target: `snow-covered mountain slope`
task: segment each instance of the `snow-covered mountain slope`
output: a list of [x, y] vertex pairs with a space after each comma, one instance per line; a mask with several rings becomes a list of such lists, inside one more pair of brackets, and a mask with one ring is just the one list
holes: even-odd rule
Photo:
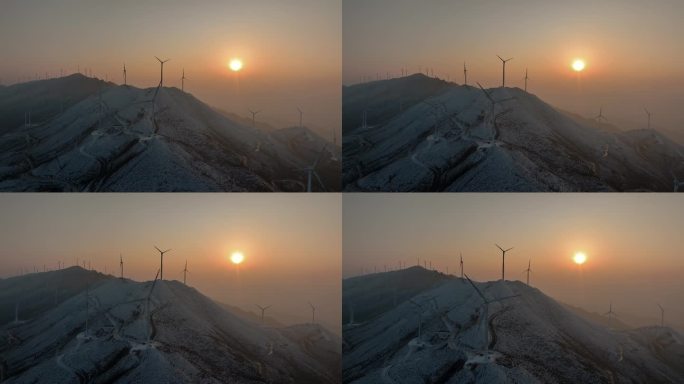
[[[475, 283], [489, 301], [494, 301], [487, 308], [473, 287], [465, 280], [416, 267], [408, 269], [347, 279], [343, 284], [344, 325], [343, 332], [343, 383], [652, 383], [684, 383], [684, 337], [668, 327], [652, 327], [629, 330], [616, 330], [584, 319], [535, 288], [516, 281]], [[412, 297], [397, 301], [396, 305], [387, 305], [394, 289], [403, 290], [412, 285], [416, 292]], [[352, 322], [350, 309], [352, 305], [355, 310]]]
[[[308, 324], [279, 328], [261, 325], [234, 314], [193, 289], [175, 281], [138, 282], [123, 280], [74, 267], [66, 270], [6, 279], [0, 292], [0, 305], [5, 313], [8, 309], [15, 314], [15, 303], [19, 303], [18, 320], [4, 321], [0, 326], [0, 371], [5, 383], [49, 382], [54, 383], [251, 383], [339, 383], [340, 339], [320, 326]], [[40, 304], [32, 303], [40, 293], [48, 298]]]
[[[368, 114], [366, 129], [359, 128], [359, 122], [348, 119], [356, 128], [345, 126], [344, 142], [343, 187], [349, 191], [658, 191], [673, 191], [674, 178], [684, 179], [684, 148], [653, 129], [626, 132], [586, 123], [554, 108], [533, 95], [516, 88], [496, 88], [487, 90], [495, 102], [494, 109], [486, 94], [478, 88], [451, 84], [427, 97], [420, 87], [418, 102], [409, 108], [376, 118]], [[355, 94], [367, 93], [377, 95], [371, 102], [377, 105], [396, 104], [397, 95], [390, 93], [386, 99], [374, 89], [387, 82], [433, 83], [438, 80], [419, 75], [409, 77], [353, 86]], [[345, 112], [363, 117], [363, 109], [355, 98], [351, 106], [343, 99]]]
[[[340, 150], [321, 137], [305, 128], [288, 128], [266, 132], [231, 120], [190, 95], [175, 88], [160, 88], [140, 89], [129, 86], [118, 86], [76, 75], [65, 78], [76, 84], [97, 82], [95, 91], [74, 105], [60, 113], [32, 115], [31, 126], [23, 127], [24, 110], [30, 109], [29, 97], [21, 108], [12, 104], [13, 88], [43, 88], [42, 81], [8, 87], [0, 98], [0, 111], [6, 114], [15, 113], [20, 123], [2, 122], [0, 141], [0, 190], [13, 191], [57, 190], [64, 191], [303, 191], [306, 187], [307, 173], [304, 169], [321, 157], [316, 169], [326, 190], [339, 190]], [[313, 183], [314, 190], [323, 190], [319, 183]]]

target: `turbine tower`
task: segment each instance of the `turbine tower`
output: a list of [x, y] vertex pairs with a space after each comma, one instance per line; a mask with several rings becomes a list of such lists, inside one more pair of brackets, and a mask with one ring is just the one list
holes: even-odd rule
[[502, 87], [505, 87], [505, 71], [506, 63], [514, 58], [505, 59], [505, 60], [498, 55], [496, 56], [502, 61], [503, 67], [502, 85]]
[[664, 327], [664, 312], [665, 312], [663, 307], [658, 303], [657, 304], [660, 309], [661, 313], [661, 327]]
[[155, 246], [155, 250], [156, 249], [159, 251], [160, 255], [160, 271], [159, 269], [160, 275], [160, 280], [163, 280], [163, 262], [164, 254], [172, 250], [170, 249], [168, 249], [164, 251], [160, 250], [159, 248]]
[[264, 315], [265, 311], [271, 307], [273, 305], [269, 305], [265, 307], [259, 306], [261, 305], [256, 305], [261, 311], [261, 321], [263, 324], [264, 320]]
[[464, 79], [464, 85], [468, 86], [467, 79], [467, 71], [466, 64], [465, 60], [463, 65]]
[[127, 72], [126, 67], [124, 62], [123, 68], [124, 84], [126, 87], [127, 85]]
[[616, 314], [612, 309], [612, 300], [609, 305], [609, 311], [604, 314], [608, 316], [609, 322], [612, 320], [612, 316], [615, 316]]
[[506, 249], [505, 250], [497, 244], [495, 244], [497, 248], [499, 248], [502, 252], [502, 280], [505, 280], [505, 255], [507, 251], [509, 251], [513, 249], [513, 247]]
[[252, 115], [252, 128], [255, 128], [255, 118], [257, 114], [261, 112], [260, 110], [254, 111], [250, 109], [248, 109], [249, 111]]
[[475, 290], [480, 297], [483, 302], [482, 322], [481, 325], [484, 331], [484, 339], [487, 352], [489, 349], [489, 321], [488, 308], [490, 303], [499, 302], [511, 298], [521, 296], [517, 294], [515, 295], [506, 296], [501, 298], [490, 300], [485, 297], [482, 291], [480, 291], [470, 278], [466, 274], [465, 276], [468, 281]]
[[187, 285], [186, 282], [186, 277], [188, 272], [189, 272], [187, 268], [187, 260], [186, 258], [185, 264], [184, 271], [183, 269], [184, 277], [183, 284], [186, 285]]
[[161, 67], [160, 78], [160, 82], [159, 87], [162, 87], [163, 85], [163, 71], [164, 63], [168, 62], [171, 59], [162, 60], [155, 56], [155, 57], [160, 63]]
[[303, 112], [298, 106], [297, 109], [299, 113], [299, 126], [301, 130], [303, 127]]
[[312, 324], [315, 324], [315, 312], [317, 308], [311, 303], [309, 301], [309, 304], [312, 310]]
[[531, 270], [531, 259], [529, 259], [528, 262], [528, 268], [525, 270], [522, 271], [527, 273], [526, 283], [529, 287], [529, 277]]
[[315, 177], [321, 187], [326, 190], [325, 186], [316, 170], [316, 168], [322, 156], [326, 149], [326, 145], [324, 145], [318, 156], [314, 161], [312, 165], [299, 169], [307, 172], [307, 179], [306, 192], [312, 192], [312, 185], [313, 177]]
[[121, 254], [120, 255], [120, 277], [123, 281], [123, 275], [124, 265], [123, 260]]
[[525, 79], [524, 77], [525, 82], [524, 91], [527, 92], [528, 73], [528, 69], [526, 67], [525, 75]]
[[184, 69], [183, 67], [182, 74], [182, 87], [181, 89], [183, 93], [184, 91], [184, 81], [186, 78], [184, 73]]
[[460, 255], [460, 263], [461, 279], [462, 279], [464, 275], [463, 270], [463, 263], [462, 252]]
[[647, 128], [650, 129], [650, 127], [651, 113], [646, 109], [648, 108], [644, 108], [645, 112], [647, 115]]
[[596, 116], [595, 119], [597, 122], [601, 123], [602, 119], [603, 120], [607, 121], [607, 119], [602, 113], [602, 107], [600, 107], [600, 110], [599, 115]]

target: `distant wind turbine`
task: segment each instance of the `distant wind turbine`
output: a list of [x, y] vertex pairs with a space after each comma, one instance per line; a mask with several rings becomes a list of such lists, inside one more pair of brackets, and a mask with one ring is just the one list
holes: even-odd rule
[[124, 265], [123, 260], [121, 254], [120, 255], [120, 278], [123, 280]]
[[505, 59], [501, 58], [498, 54], [497, 56], [502, 62], [503, 66], [503, 68], [502, 87], [505, 87], [505, 73], [506, 63], [514, 58]]
[[123, 69], [124, 85], [127, 86], [127, 72], [125, 63], [124, 62]]
[[163, 280], [163, 264], [164, 254], [172, 250], [170, 249], [168, 249], [164, 251], [160, 250], [159, 248], [155, 246], [154, 248], [158, 250], [160, 254], [160, 270], [159, 268], [160, 275], [159, 279], [162, 280]]
[[528, 262], [528, 268], [522, 271], [527, 273], [526, 283], [529, 287], [529, 277], [531, 270], [531, 259], [529, 259]]
[[252, 128], [255, 128], [255, 118], [257, 114], [261, 112], [260, 110], [254, 111], [250, 109], [248, 109], [249, 111], [252, 115]]
[[313, 181], [313, 177], [315, 177], [321, 187], [326, 190], [325, 186], [322, 180], [319, 175], [316, 171], [316, 168], [322, 156], [326, 149], [326, 146], [324, 145], [319, 154], [312, 164], [298, 170], [304, 170], [307, 174], [307, 179], [306, 192], [312, 192]]
[[186, 258], [185, 264], [184, 271], [183, 269], [184, 277], [183, 284], [186, 285], [187, 285], [186, 282], [186, 277], [188, 272], [189, 272], [187, 268], [187, 260]]
[[525, 82], [524, 91], [527, 92], [528, 73], [528, 69], [526, 67], [525, 75], [525, 79], [524, 77]]
[[317, 308], [310, 302], [309, 303], [310, 308], [311, 306], [312, 314], [312, 324], [315, 324], [315, 313]]
[[265, 307], [259, 306], [261, 305], [256, 305], [261, 311], [261, 320], [262, 324], [264, 321], [264, 317], [265, 311], [271, 307], [273, 306], [271, 305], [269, 305]]
[[461, 279], [462, 279], [464, 275], [463, 268], [463, 263], [462, 252], [460, 255], [460, 263]]
[[183, 67], [182, 74], [182, 87], [181, 89], [183, 93], [184, 91], [184, 80], [187, 79], [184, 73], [184, 69]]
[[660, 309], [661, 313], [661, 327], [664, 327], [664, 313], [665, 311], [663, 307], [658, 303], [657, 304]]
[[162, 60], [155, 56], [155, 57], [160, 63], [161, 67], [160, 78], [160, 82], [159, 87], [162, 87], [163, 85], [163, 71], [164, 63], [168, 62], [171, 59]]
[[612, 309], [612, 300], [609, 305], [609, 311], [604, 314], [608, 316], [609, 322], [611, 321], [613, 316], [616, 316], [616, 314]]
[[467, 79], [467, 73], [466, 62], [464, 61], [463, 69], [464, 75], [464, 85], [468, 86]]
[[652, 114], [647, 110], [649, 109], [644, 108], [645, 112], [647, 115], [647, 128], [650, 129], [650, 124], [651, 116]]
[[299, 126], [301, 130], [303, 127], [303, 112], [298, 106], [297, 109], [299, 113]]
[[599, 115], [596, 116], [595, 119], [597, 122], [601, 123], [603, 119], [604, 120], [606, 121], [608, 120], [604, 115], [603, 117], [602, 111], [602, 107], [600, 107], [600, 110]]
[[513, 247], [506, 249], [505, 250], [497, 244], [495, 244], [497, 248], [498, 248], [501, 250], [502, 254], [502, 280], [505, 280], [505, 253], [513, 249]]

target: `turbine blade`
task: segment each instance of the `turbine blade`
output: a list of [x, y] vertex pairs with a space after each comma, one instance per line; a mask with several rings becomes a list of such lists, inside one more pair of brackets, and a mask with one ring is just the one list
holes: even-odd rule
[[159, 252], [163, 252], [156, 246], [153, 247], [158, 250]]
[[465, 274], [464, 275], [467, 279], [471, 285], [482, 299], [486, 304], [488, 301], [480, 290], [479, 290], [468, 276], [469, 275]]
[[503, 252], [505, 252], [504, 249], [497, 244], [494, 245], [501, 250]]

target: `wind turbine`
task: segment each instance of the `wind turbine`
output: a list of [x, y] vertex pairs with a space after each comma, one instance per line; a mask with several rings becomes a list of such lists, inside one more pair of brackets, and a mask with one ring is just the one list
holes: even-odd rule
[[495, 108], [496, 104], [515, 99], [515, 97], [505, 98], [507, 99], [495, 100], [492, 95], [492, 94], [485, 89], [484, 88], [479, 82], [476, 82], [489, 101], [491, 106], [490, 117], [492, 121], [492, 125], [494, 124], [493, 122], [495, 118], [494, 113]]
[[312, 185], [313, 177], [315, 177], [321, 187], [325, 190], [325, 186], [320, 177], [316, 171], [316, 168], [326, 148], [326, 145], [324, 145], [318, 156], [314, 161], [312, 165], [299, 169], [307, 172], [307, 185], [306, 192], [312, 192]]
[[495, 244], [497, 248], [499, 248], [502, 252], [502, 280], [505, 280], [505, 256], [506, 252], [511, 250], [514, 248], [512, 247], [504, 250], [503, 248], [496, 244]]
[[647, 120], [648, 118], [647, 128], [650, 129], [650, 127], [651, 113], [645, 108], [644, 107], [645, 112], [647, 115]]
[[499, 302], [511, 298], [519, 296], [518, 294], [514, 295], [506, 296], [501, 298], [490, 300], [485, 297], [482, 291], [480, 291], [470, 278], [466, 274], [465, 276], [468, 281], [483, 301], [483, 311], [481, 327], [484, 329], [484, 337], [486, 350], [489, 350], [489, 335], [488, 330], [489, 326], [488, 321], [489, 321], [488, 308], [490, 303]]
[[123, 260], [121, 254], [120, 255], [120, 277], [123, 281], [123, 275], [124, 265]]
[[528, 69], [526, 67], [525, 75], [525, 79], [524, 77], [525, 83], [524, 91], [527, 92], [528, 73]]
[[182, 74], [182, 87], [181, 89], [183, 93], [184, 91], [184, 81], [186, 78], [184, 73], [184, 69], [183, 67]]
[[123, 68], [124, 84], [126, 87], [127, 83], [127, 72], [126, 67], [124, 62]]
[[464, 75], [464, 85], [468, 86], [467, 81], [467, 73], [466, 62], [464, 61], [463, 69]]
[[608, 316], [609, 322], [612, 320], [612, 316], [616, 316], [616, 314], [612, 309], [612, 300], [609, 305], [609, 311], [604, 314]]
[[183, 284], [186, 285], [187, 285], [186, 282], [186, 276], [188, 272], [187, 265], [187, 258], [186, 260], [184, 270], [183, 269], [184, 277]]
[[299, 113], [299, 126], [301, 130], [303, 127], [303, 112], [298, 106], [297, 109]]
[[261, 321], [263, 324], [264, 318], [264, 314], [267, 309], [268, 309], [273, 305], [269, 305], [265, 307], [259, 306], [261, 305], [256, 305], [261, 311]]
[[531, 270], [531, 259], [529, 259], [528, 262], [528, 268], [525, 270], [522, 271], [527, 273], [527, 275], [526, 283], [529, 287], [529, 277]]
[[163, 85], [163, 69], [164, 63], [168, 62], [171, 59], [162, 60], [155, 56], [156, 59], [160, 62], [161, 68], [160, 82], [159, 86], [162, 87]]
[[463, 263], [462, 252], [460, 255], [460, 265], [461, 275], [461, 279], [462, 279], [464, 275], [463, 268]]
[[164, 251], [160, 250], [159, 248], [155, 246], [154, 248], [158, 250], [160, 254], [160, 280], [163, 280], [163, 262], [164, 254], [172, 250], [170, 249], [168, 249]]
[[665, 312], [663, 307], [658, 303], [657, 304], [661, 311], [661, 327], [664, 327], [664, 312]]
[[607, 121], [607, 118], [604, 117], [602, 113], [602, 107], [600, 107], [600, 109], [599, 116], [598, 114], [595, 118], [600, 124], [602, 119]]
[[248, 109], [249, 111], [252, 115], [252, 128], [255, 128], [255, 118], [257, 114], [261, 112], [260, 110], [254, 111], [250, 109]]
[[496, 56], [502, 61], [503, 67], [502, 88], [503, 87], [505, 87], [505, 71], [506, 63], [514, 58], [505, 59], [505, 60], [498, 55]]
[[315, 312], [317, 308], [311, 303], [309, 301], [309, 306], [311, 307], [312, 311], [312, 324], [315, 324]]

